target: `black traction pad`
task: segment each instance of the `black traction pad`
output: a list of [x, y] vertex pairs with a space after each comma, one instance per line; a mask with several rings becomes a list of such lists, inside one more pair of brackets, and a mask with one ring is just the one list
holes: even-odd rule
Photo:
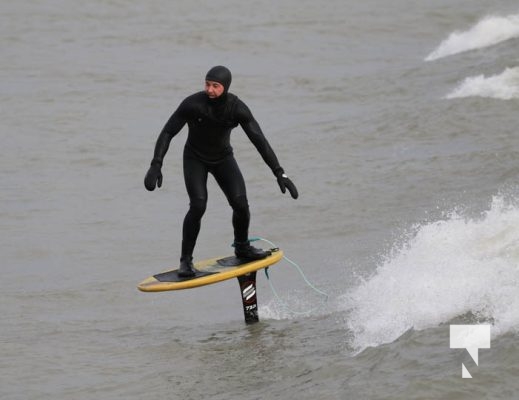
[[189, 277], [180, 277], [178, 274], [178, 270], [173, 270], [175, 271], [170, 271], [158, 274], [153, 276], [157, 281], [162, 282], [181, 282], [190, 280], [198, 278], [216, 273], [217, 272], [210, 272], [200, 271], [196, 270], [195, 276]]
[[245, 263], [250, 262], [250, 260], [236, 257], [237, 256], [230, 256], [220, 259], [218, 259], [217, 262], [220, 266], [227, 267], [236, 267]]
[[[217, 260], [218, 264], [225, 267], [235, 267], [251, 262], [256, 261], [260, 261], [258, 260], [251, 259], [245, 258], [241, 258], [234, 256], [230, 256]], [[263, 257], [265, 258], [269, 257], [272, 253], [269, 251], [267, 256]]]

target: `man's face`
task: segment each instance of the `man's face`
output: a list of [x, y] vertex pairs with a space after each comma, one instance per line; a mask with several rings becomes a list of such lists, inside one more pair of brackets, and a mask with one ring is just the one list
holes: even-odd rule
[[206, 81], [205, 84], [205, 91], [209, 98], [213, 99], [219, 97], [224, 91], [224, 86], [218, 82], [212, 81]]

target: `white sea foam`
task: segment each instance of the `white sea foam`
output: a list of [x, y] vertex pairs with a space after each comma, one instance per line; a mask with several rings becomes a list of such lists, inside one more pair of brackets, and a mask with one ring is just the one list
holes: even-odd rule
[[396, 249], [379, 266], [374, 276], [362, 283], [351, 293], [344, 295], [341, 302], [347, 313], [347, 325], [353, 336], [353, 347], [359, 350], [371, 346], [392, 342], [410, 329], [420, 330], [436, 326], [471, 312], [481, 318], [493, 321], [493, 333], [498, 334], [517, 330], [519, 326], [519, 230], [519, 207], [505, 203], [502, 197], [496, 197], [488, 211], [479, 219], [467, 219], [455, 213], [449, 215], [447, 219], [417, 226], [416, 234], [406, 240], [404, 245]]
[[519, 67], [505, 69], [501, 74], [485, 77], [484, 75], [480, 75], [466, 78], [459, 86], [446, 96], [447, 99], [470, 97], [474, 96], [500, 99], [507, 100], [517, 98], [519, 98]]
[[519, 37], [519, 14], [502, 17], [498, 16], [488, 16], [482, 19], [469, 29], [465, 31], [454, 31], [432, 52], [425, 58], [425, 61], [430, 61], [467, 51], [491, 46], [513, 38]]

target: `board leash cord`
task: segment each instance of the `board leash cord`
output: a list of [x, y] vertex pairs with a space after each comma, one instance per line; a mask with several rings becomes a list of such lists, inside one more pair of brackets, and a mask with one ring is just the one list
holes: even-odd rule
[[[323, 297], [322, 304], [312, 309], [304, 311], [300, 311], [294, 310], [284, 301], [280, 297], [272, 284], [268, 271], [268, 267], [264, 269], [267, 280], [272, 291], [278, 302], [289, 312], [293, 314], [302, 315], [306, 315], [311, 313], [319, 309], [327, 302], [328, 298], [328, 294], [319, 289], [313, 284], [307, 278], [299, 265], [295, 262], [284, 255], [283, 254], [283, 259], [296, 268], [300, 275], [308, 286], [318, 294]], [[260, 236], [256, 237], [249, 238], [250, 242], [261, 240], [267, 243], [275, 248], [278, 248], [278, 246], [269, 240]]]

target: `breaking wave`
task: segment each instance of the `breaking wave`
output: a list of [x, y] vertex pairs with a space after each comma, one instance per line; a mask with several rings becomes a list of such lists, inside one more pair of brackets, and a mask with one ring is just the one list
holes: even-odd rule
[[519, 98], [519, 67], [507, 68], [500, 74], [487, 77], [480, 75], [466, 78], [459, 86], [445, 97], [449, 99], [471, 97], [475, 96], [507, 100]]
[[352, 335], [352, 346], [358, 350], [394, 341], [410, 329], [420, 330], [435, 327], [467, 313], [492, 322], [494, 335], [517, 330], [519, 326], [519, 239], [519, 206], [507, 202], [501, 197], [495, 197], [488, 211], [478, 219], [465, 218], [457, 213], [452, 213], [442, 220], [417, 226], [414, 234], [404, 240], [404, 244], [394, 249], [379, 265], [374, 275], [360, 284], [353, 291], [342, 296], [340, 303], [346, 314], [347, 326]]
[[425, 58], [425, 61], [430, 61], [471, 50], [478, 49], [494, 45], [507, 40], [519, 37], [519, 15], [510, 15], [505, 17], [495, 16], [487, 16], [478, 22], [468, 30], [464, 31], [455, 31], [450, 34], [448, 38], [442, 41], [440, 45]]

